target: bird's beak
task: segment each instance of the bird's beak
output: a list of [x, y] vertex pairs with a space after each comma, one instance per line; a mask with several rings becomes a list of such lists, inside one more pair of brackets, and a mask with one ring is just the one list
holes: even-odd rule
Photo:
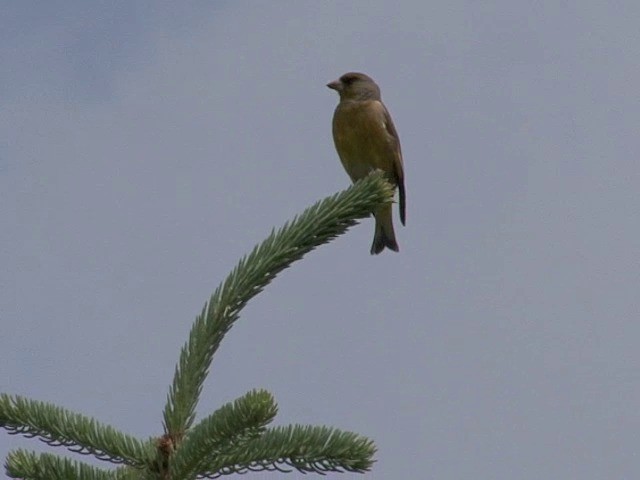
[[327, 84], [326, 86], [331, 89], [338, 91], [340, 91], [341, 85], [341, 83], [338, 79]]

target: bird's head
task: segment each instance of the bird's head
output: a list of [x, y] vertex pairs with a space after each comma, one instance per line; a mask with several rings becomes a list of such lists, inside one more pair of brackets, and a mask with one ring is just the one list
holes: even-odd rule
[[368, 76], [362, 73], [354, 72], [344, 73], [339, 79], [327, 84], [327, 87], [337, 91], [340, 96], [341, 100], [366, 100], [371, 99], [376, 100], [380, 100], [380, 90], [376, 83]]

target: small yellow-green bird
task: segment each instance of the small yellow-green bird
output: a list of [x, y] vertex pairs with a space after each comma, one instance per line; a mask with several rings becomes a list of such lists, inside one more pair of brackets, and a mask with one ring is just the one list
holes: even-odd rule
[[[388, 110], [382, 102], [380, 89], [373, 79], [363, 73], [349, 72], [341, 76], [338, 80], [328, 83], [327, 87], [338, 92], [340, 99], [333, 117], [333, 135], [335, 146], [343, 166], [353, 182], [357, 181], [377, 169], [382, 170], [390, 182], [398, 187], [400, 219], [404, 226], [406, 203], [402, 154], [398, 135]], [[395, 236], [392, 218], [392, 204], [386, 204], [373, 212], [376, 222], [374, 239], [371, 248], [371, 254], [379, 254], [385, 247], [397, 252], [399, 248]]]

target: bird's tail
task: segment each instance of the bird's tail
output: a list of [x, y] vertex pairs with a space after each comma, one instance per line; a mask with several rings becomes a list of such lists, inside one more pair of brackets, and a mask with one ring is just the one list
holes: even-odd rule
[[385, 247], [396, 252], [399, 252], [399, 247], [395, 237], [395, 234], [392, 219], [392, 204], [389, 203], [377, 209], [374, 214], [376, 222], [374, 238], [371, 248], [371, 254], [378, 254], [382, 252]]

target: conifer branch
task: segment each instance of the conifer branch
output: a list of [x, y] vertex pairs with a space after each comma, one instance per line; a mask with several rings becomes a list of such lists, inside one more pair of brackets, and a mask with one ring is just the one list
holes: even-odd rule
[[194, 478], [199, 471], [208, 463], [211, 457], [245, 444], [249, 440], [259, 437], [266, 429], [277, 413], [277, 407], [271, 394], [263, 390], [251, 392], [231, 403], [226, 404], [190, 430], [172, 459], [172, 480]]
[[239, 446], [230, 452], [217, 454], [207, 468], [197, 474], [202, 477], [213, 478], [232, 473], [240, 474], [250, 471], [277, 471], [288, 472], [294, 469], [303, 473], [315, 472], [322, 474], [329, 472], [364, 472], [370, 470], [376, 449], [372, 441], [356, 434], [326, 427], [294, 425], [269, 429], [260, 437]]
[[69, 459], [46, 453], [38, 454], [21, 450], [11, 451], [7, 457], [5, 466], [7, 475], [11, 478], [17, 478], [27, 480], [124, 480], [138, 478], [137, 473], [135, 477], [124, 471], [106, 471], [81, 462], [74, 461]]
[[265, 241], [255, 247], [249, 255], [243, 257], [224, 282], [216, 290], [197, 318], [187, 342], [182, 349], [164, 412], [165, 433], [174, 438], [181, 438], [194, 422], [195, 408], [213, 356], [224, 336], [237, 319], [242, 308], [283, 270], [315, 248], [334, 239], [356, 223], [357, 219], [368, 217], [378, 205], [393, 201], [393, 187], [385, 180], [381, 172], [375, 172], [347, 189], [316, 203], [301, 214], [270, 235]]
[[102, 460], [136, 466], [146, 465], [155, 454], [153, 444], [146, 444], [111, 427], [100, 423], [93, 419], [67, 410], [52, 404], [4, 394], [0, 394], [0, 425], [11, 434], [19, 434], [29, 437], [38, 437], [44, 442], [53, 446], [64, 446], [74, 453], [91, 454]]
[[302, 472], [364, 472], [371, 468], [375, 447], [372, 441], [355, 434], [325, 427], [294, 426], [266, 429], [277, 413], [275, 401], [267, 391], [253, 391], [219, 409], [194, 427], [195, 408], [213, 356], [225, 335], [237, 319], [242, 308], [283, 270], [319, 245], [329, 242], [375, 210], [379, 205], [393, 200], [393, 189], [380, 172], [375, 172], [346, 190], [320, 201], [277, 230], [240, 261], [227, 278], [216, 290], [197, 318], [187, 342], [182, 349], [164, 412], [165, 435], [157, 439], [139, 440], [92, 419], [51, 404], [0, 393], [0, 425], [10, 433], [39, 438], [49, 445], [66, 447], [73, 452], [93, 455], [99, 459], [125, 465], [110, 471], [49, 454], [36, 454], [19, 450], [9, 453], [5, 466], [10, 477], [34, 480], [45, 479], [81, 480], [186, 479], [218, 476], [255, 470], [287, 470], [292, 468]]

